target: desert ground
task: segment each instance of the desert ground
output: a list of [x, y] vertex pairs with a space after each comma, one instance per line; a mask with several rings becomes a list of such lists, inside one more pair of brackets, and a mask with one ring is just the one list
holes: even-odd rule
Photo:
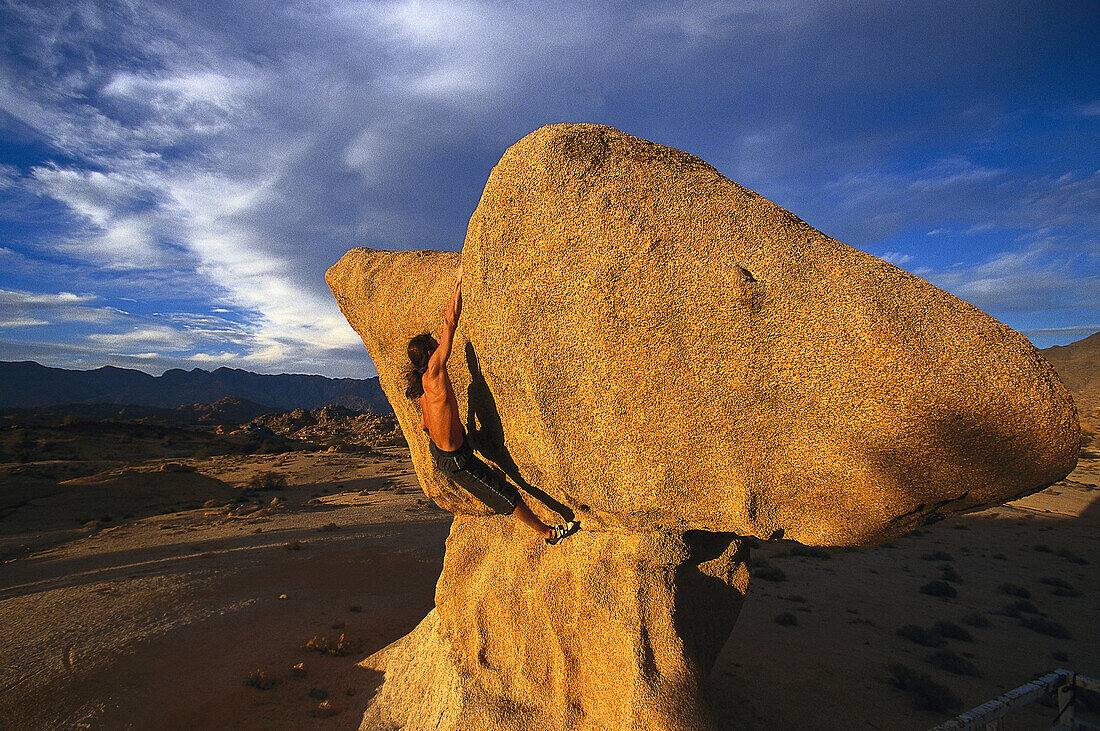
[[[228, 453], [186, 457], [168, 453], [121, 466], [117, 454], [67, 480], [63, 460], [26, 461], [0, 466], [4, 489], [0, 525], [0, 727], [17, 729], [356, 728], [381, 677], [355, 663], [411, 630], [430, 609], [451, 518], [420, 493], [406, 446], [391, 444], [348, 451], [303, 448], [277, 453]], [[707, 694], [720, 728], [926, 729], [1059, 666], [1100, 678], [1100, 458], [1089, 452], [1068, 480], [1015, 503], [938, 523], [882, 546], [853, 549], [809, 549], [787, 541], [763, 542], [753, 551], [753, 578], [745, 605], [710, 677]], [[1035, 704], [1007, 720], [1008, 729], [1050, 728], [1054, 709]]]

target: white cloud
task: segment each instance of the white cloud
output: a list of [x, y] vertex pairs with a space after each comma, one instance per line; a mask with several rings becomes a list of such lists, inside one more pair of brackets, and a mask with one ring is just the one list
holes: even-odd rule
[[[677, 3], [662, 3], [642, 16], [642, 24], [657, 28], [674, 30], [692, 39], [725, 40], [736, 34], [761, 33], [780, 35], [790, 32], [810, 21], [821, 11], [821, 3], [804, 0], [683, 0]], [[834, 3], [833, 10], [839, 10]]]
[[1032, 314], [1095, 309], [1100, 301], [1100, 277], [1088, 270], [1082, 270], [1075, 261], [1051, 241], [1042, 240], [992, 257], [975, 265], [958, 265], [944, 269], [923, 271], [920, 275], [934, 284], [992, 314], [1003, 316], [1007, 313], [1028, 312]]
[[[853, 38], [892, 23], [892, 6], [854, 3], [689, 0], [673, 3], [496, 3], [473, 0], [378, 0], [215, 5], [102, 1], [53, 5], [8, 3], [7, 55], [0, 61], [0, 107], [57, 161], [36, 166], [29, 179], [0, 167], [0, 191], [30, 188], [67, 208], [76, 223], [60, 234], [50, 232], [0, 257], [22, 281], [64, 282], [53, 287], [147, 300], [184, 299], [194, 311], [231, 316], [221, 323], [172, 314], [117, 322], [80, 357], [114, 357], [106, 342], [160, 355], [142, 367], [228, 356], [259, 370], [296, 370], [301, 363], [352, 373], [365, 354], [323, 284], [323, 271], [348, 248], [459, 248], [481, 184], [502, 149], [536, 126], [553, 121], [605, 121], [664, 142], [663, 133], [711, 139], [699, 154], [727, 145], [737, 180], [746, 175], [782, 204], [813, 202], [866, 241], [882, 241], [907, 226], [936, 235], [981, 226], [1058, 225], [1096, 216], [1100, 179], [1085, 175], [1007, 174], [970, 148], [958, 155], [945, 143], [939, 162], [914, 169], [890, 163], [919, 130], [880, 125], [848, 115], [844, 86], [857, 70], [869, 87], [915, 72], [881, 62], [896, 49], [874, 46], [869, 56], [852, 56]], [[834, 46], [822, 47], [849, 17], [878, 23]], [[27, 309], [3, 314], [9, 322], [56, 321], [56, 316]], [[974, 270], [974, 282], [995, 274]], [[828, 109], [845, 110], [839, 124]]]
[[120, 311], [111, 307], [93, 304], [99, 298], [90, 294], [76, 294], [69, 292], [47, 293], [8, 289], [0, 289], [0, 326], [7, 328], [38, 327], [63, 323], [84, 323], [105, 324], [120, 320]]
[[1090, 117], [1100, 116], [1100, 100], [1081, 105], [1076, 109], [1081, 116]]

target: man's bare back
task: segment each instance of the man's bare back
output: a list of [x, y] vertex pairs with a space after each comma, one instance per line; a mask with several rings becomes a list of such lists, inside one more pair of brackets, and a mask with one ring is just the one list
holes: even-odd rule
[[[410, 398], [418, 398], [421, 414], [421, 425], [430, 437], [429, 450], [438, 468], [497, 513], [514, 516], [553, 545], [577, 531], [581, 526], [574, 520], [551, 527], [541, 521], [530, 509], [516, 490], [478, 458], [466, 442], [465, 433], [460, 419], [457, 401], [447, 368], [462, 306], [462, 265], [457, 269], [454, 293], [442, 316], [444, 321], [438, 342], [428, 334], [417, 336], [410, 341], [409, 354], [414, 370], [409, 373], [409, 389], [405, 394]], [[429, 353], [428, 362], [423, 366], [423, 357]]]
[[461, 290], [462, 268], [460, 264], [456, 276], [455, 290], [444, 314], [444, 324], [439, 341], [435, 345], [426, 370], [421, 379], [424, 393], [419, 399], [422, 418], [422, 428], [427, 431], [432, 441], [442, 450], [455, 451], [462, 446], [465, 438], [455, 394], [448, 373], [447, 364], [461, 311]]

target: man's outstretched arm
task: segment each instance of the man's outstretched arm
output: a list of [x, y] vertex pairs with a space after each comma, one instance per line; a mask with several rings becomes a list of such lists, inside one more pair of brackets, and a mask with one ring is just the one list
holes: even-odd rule
[[429, 370], [433, 368], [442, 368], [447, 361], [452, 349], [454, 335], [457, 328], [462, 306], [461, 296], [462, 267], [460, 263], [456, 275], [455, 288], [451, 299], [443, 313], [443, 326], [439, 340], [439, 346], [432, 355], [429, 364]]

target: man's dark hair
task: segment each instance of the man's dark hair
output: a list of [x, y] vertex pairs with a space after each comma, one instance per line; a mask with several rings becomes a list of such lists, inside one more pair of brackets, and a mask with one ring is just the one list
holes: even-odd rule
[[409, 342], [407, 350], [413, 368], [406, 375], [407, 382], [406, 397], [413, 400], [423, 395], [422, 375], [426, 372], [431, 353], [435, 344], [430, 333], [423, 333], [412, 338]]

